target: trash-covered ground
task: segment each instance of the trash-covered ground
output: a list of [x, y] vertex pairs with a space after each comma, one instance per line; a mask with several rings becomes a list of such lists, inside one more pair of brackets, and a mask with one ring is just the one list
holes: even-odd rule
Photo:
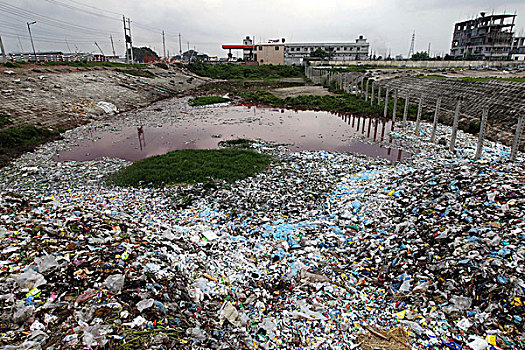
[[[281, 348], [336, 349], [523, 349], [525, 308], [524, 181], [523, 157], [515, 164], [507, 163], [508, 148], [487, 141], [482, 160], [474, 163], [475, 139], [459, 131], [457, 153], [451, 155], [443, 145], [428, 144], [430, 125], [424, 123], [422, 135], [414, 136], [412, 124], [405, 131], [396, 130], [393, 138], [420, 151], [402, 164], [350, 154], [319, 152], [288, 153], [285, 148], [260, 143], [255, 148], [273, 155], [279, 160], [263, 174], [231, 185], [175, 187], [163, 189], [110, 188], [104, 182], [104, 177], [129, 163], [113, 159], [83, 162], [53, 162], [54, 150], [76, 140], [71, 137], [44, 146], [0, 171], [1, 330], [0, 341], [4, 349], [127, 348], [277, 349]], [[451, 134], [448, 126], [439, 128], [438, 139]]]

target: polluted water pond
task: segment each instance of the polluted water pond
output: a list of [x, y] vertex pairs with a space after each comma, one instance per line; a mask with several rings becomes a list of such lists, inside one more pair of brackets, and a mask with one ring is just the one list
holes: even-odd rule
[[[228, 106], [224, 107], [191, 108], [185, 111], [175, 110], [145, 109], [125, 120], [113, 120], [110, 125], [106, 124], [88, 129], [86, 137], [74, 140], [76, 144], [54, 156], [56, 161], [84, 161], [98, 159], [103, 157], [116, 158], [134, 161], [180, 149], [210, 149], [217, 148], [220, 141], [242, 138], [251, 139], [261, 139], [272, 143], [288, 145], [290, 151], [320, 151], [357, 153], [368, 156], [400, 161], [411, 157], [410, 153], [397, 148], [389, 136], [392, 125], [391, 120], [379, 118], [362, 117], [346, 114], [317, 111], [263, 108], [252, 106]], [[390, 143], [393, 147], [383, 147], [370, 141]]]

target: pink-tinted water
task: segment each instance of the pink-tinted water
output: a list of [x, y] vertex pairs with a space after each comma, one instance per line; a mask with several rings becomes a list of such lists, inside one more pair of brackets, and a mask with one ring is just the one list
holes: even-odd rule
[[393, 160], [401, 160], [411, 157], [409, 153], [393, 147], [385, 147], [360, 141], [364, 138], [372, 140], [391, 142], [388, 137], [391, 127], [391, 121], [382, 119], [369, 118], [315, 111], [299, 111], [242, 106], [229, 106], [195, 109], [191, 109], [187, 112], [178, 113], [176, 117], [170, 118], [166, 112], [158, 109], [147, 111], [148, 115], [158, 113], [159, 117], [152, 123], [140, 118], [118, 129], [105, 126], [90, 130], [90, 137], [80, 141], [68, 151], [62, 152], [54, 158], [59, 161], [72, 160], [81, 161], [97, 159], [103, 157], [120, 158], [133, 161], [179, 149], [208, 149], [217, 148], [219, 141], [240, 138], [259, 139], [280, 144], [289, 144], [290, 151], [321, 151], [350, 152]]

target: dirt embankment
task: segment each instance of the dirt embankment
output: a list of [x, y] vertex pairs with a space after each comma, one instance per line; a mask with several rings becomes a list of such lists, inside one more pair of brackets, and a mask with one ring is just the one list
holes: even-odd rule
[[100, 107], [96, 105], [100, 102], [108, 102], [116, 106], [120, 112], [148, 105], [155, 101], [176, 95], [187, 90], [195, 88], [205, 82], [206, 78], [198, 77], [187, 71], [177, 68], [164, 69], [152, 66], [147, 69], [154, 77], [137, 76], [124, 72], [127, 68], [118, 69], [98, 67], [94, 68], [79, 68], [59, 66], [45, 67], [26, 66], [22, 68], [1, 68], [0, 77], [0, 115], [7, 117], [11, 124], [5, 126], [17, 127], [28, 124], [53, 129], [69, 129], [85, 123], [91, 120], [103, 117], [107, 113]]

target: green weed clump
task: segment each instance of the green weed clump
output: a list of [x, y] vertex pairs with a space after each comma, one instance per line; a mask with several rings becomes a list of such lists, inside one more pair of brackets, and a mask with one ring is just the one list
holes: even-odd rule
[[242, 138], [238, 138], [238, 139], [227, 140], [219, 142], [219, 146], [223, 147], [242, 148], [250, 148], [254, 141], [249, 139]]
[[151, 72], [146, 70], [130, 69], [123, 69], [117, 68], [116, 71], [126, 74], [138, 77], [150, 78], [154, 78], [155, 76], [156, 75]]
[[8, 125], [12, 124], [12, 122], [5, 113], [0, 113], [0, 128], [2, 128]]
[[3, 66], [7, 68], [19, 68], [23, 67], [19, 64], [14, 62], [5, 62], [7, 63], [3, 63]]
[[250, 66], [231, 64], [211, 64], [200, 62], [195, 62], [188, 65], [189, 70], [198, 75], [217, 79], [240, 80], [273, 80], [285, 78], [304, 78], [304, 72], [301, 67], [291, 66], [280, 66], [268, 65]]
[[40, 144], [47, 141], [53, 137], [58, 136], [58, 132], [46, 129], [38, 128], [30, 125], [19, 128], [9, 128], [0, 130], [0, 151], [1, 153], [3, 148], [8, 148], [32, 145]]
[[[278, 107], [307, 109], [349, 113], [357, 115], [364, 115], [382, 117], [384, 114], [384, 96], [381, 105], [378, 106], [376, 101], [371, 107], [369, 100], [368, 102], [358, 96], [353, 94], [342, 93], [337, 95], [319, 96], [306, 96], [290, 97], [281, 99], [270, 93], [265, 91], [259, 91], [255, 92], [240, 93], [241, 97], [250, 102], [259, 103]], [[399, 97], [396, 112], [398, 118], [403, 117], [404, 107], [404, 99]], [[416, 119], [418, 106], [410, 103], [408, 111], [408, 118]], [[388, 118], [393, 115], [393, 99], [390, 95], [387, 111]], [[431, 120], [433, 116], [432, 112], [423, 111], [422, 115], [422, 119]]]
[[213, 104], [224, 103], [232, 101], [230, 99], [219, 96], [200, 96], [189, 100], [189, 105], [192, 106], [201, 106]]
[[37, 146], [57, 138], [61, 134], [57, 131], [39, 128], [30, 125], [19, 128], [9, 128], [0, 130], [0, 167], [6, 166], [10, 160], [26, 152], [33, 150]]
[[190, 184], [199, 183], [212, 184], [222, 180], [232, 182], [252, 176], [266, 169], [272, 161], [271, 157], [254, 151], [238, 149], [219, 149], [215, 150], [180, 150], [161, 155], [148, 158], [139, 161], [109, 177], [107, 182], [119, 186], [137, 186], [156, 187], [180, 184]]
[[462, 79], [466, 81], [475, 82], [484, 82], [494, 80], [508, 81], [515, 82], [525, 82], [525, 77], [513, 77], [505, 78], [485, 77], [464, 77], [460, 79]]

